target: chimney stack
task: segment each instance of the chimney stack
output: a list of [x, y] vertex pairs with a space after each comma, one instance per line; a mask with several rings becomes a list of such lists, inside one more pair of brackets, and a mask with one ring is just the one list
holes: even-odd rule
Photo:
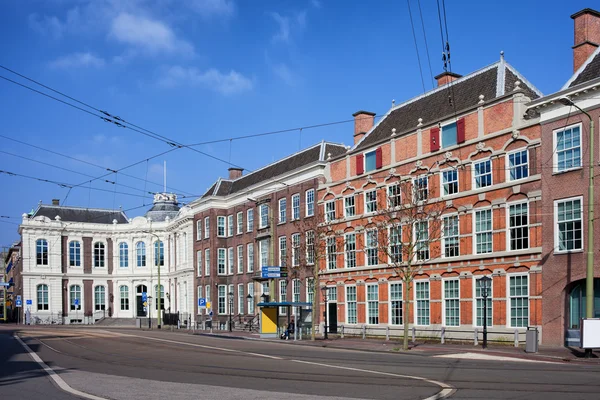
[[58, 199], [52, 199], [52, 205], [55, 206], [59, 206], [60, 204], [60, 200]]
[[228, 169], [229, 173], [229, 180], [234, 180], [239, 178], [242, 177], [243, 172], [243, 168], [232, 167]]
[[574, 21], [574, 35], [573, 58], [573, 67], [575, 72], [582, 66], [589, 57], [600, 45], [600, 12], [594, 10], [589, 8], [586, 8], [570, 16]]
[[356, 145], [364, 136], [368, 131], [372, 129], [374, 125], [374, 121], [375, 113], [361, 110], [354, 113], [353, 115], [355, 124], [354, 135], [354, 144]]
[[442, 86], [462, 77], [462, 75], [451, 72], [444, 72], [434, 77], [437, 81], [437, 85], [438, 87]]

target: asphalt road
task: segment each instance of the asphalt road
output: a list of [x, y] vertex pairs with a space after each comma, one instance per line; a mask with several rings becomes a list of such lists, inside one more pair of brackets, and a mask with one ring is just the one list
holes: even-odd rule
[[[421, 354], [385, 353], [332, 349], [273, 342], [228, 339], [189, 335], [184, 333], [62, 328], [51, 327], [41, 329], [36, 327], [22, 330], [19, 335], [64, 381], [74, 389], [108, 399], [245, 399], [425, 399], [440, 393], [444, 384], [456, 389], [448, 399], [600, 399], [599, 365], [586, 365], [485, 361], [439, 358]], [[1, 362], [0, 367], [0, 397], [10, 399], [38, 399], [41, 392], [44, 399], [73, 398], [57, 389], [24, 351], [22, 346], [8, 335], [0, 335]]]

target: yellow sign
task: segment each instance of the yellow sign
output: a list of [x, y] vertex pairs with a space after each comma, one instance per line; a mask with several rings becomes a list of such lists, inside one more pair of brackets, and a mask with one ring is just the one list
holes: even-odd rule
[[147, 306], [148, 304], [148, 302], [143, 302], [143, 306]]
[[207, 309], [211, 309], [211, 302], [206, 302], [206, 307]]

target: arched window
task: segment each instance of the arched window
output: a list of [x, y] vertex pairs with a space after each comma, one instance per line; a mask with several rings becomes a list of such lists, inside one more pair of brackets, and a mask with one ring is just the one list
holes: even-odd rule
[[119, 264], [121, 268], [127, 268], [128, 266], [128, 244], [122, 241], [119, 245]]
[[154, 254], [155, 266], [160, 265], [160, 266], [164, 266], [164, 245], [162, 241], [156, 241], [154, 244]]
[[38, 239], [36, 242], [36, 261], [37, 265], [48, 265], [48, 244], [47, 240], [43, 239]]
[[48, 286], [45, 284], [41, 284], [37, 286], [37, 310], [40, 311], [45, 310], [49, 310], [49, 309]]
[[[164, 310], [165, 308], [164, 295], [165, 295], [164, 291], [164, 287], [165, 286], [161, 285], [160, 297], [161, 299], [161, 310]], [[155, 288], [155, 299], [157, 299], [155, 302], [155, 309], [158, 310], [158, 285], [155, 285], [154, 290]]]
[[137, 242], [136, 247], [137, 268], [138, 267], [145, 267], [146, 265], [146, 252], [145, 243], [140, 241], [141, 242]]
[[81, 246], [79, 241], [71, 241], [69, 244], [69, 266], [74, 267], [80, 267], [81, 265]]
[[98, 242], [94, 244], [94, 267], [104, 267], [105, 265], [105, 247], [104, 243]]
[[96, 286], [94, 292], [94, 302], [95, 310], [98, 311], [105, 310], [105, 287], [103, 286]]
[[81, 286], [79, 285], [72, 285], [70, 288], [70, 310], [81, 310]]
[[129, 310], [129, 293], [128, 286], [124, 285], [123, 285], [119, 287], [120, 297], [120, 310], [125, 311]]

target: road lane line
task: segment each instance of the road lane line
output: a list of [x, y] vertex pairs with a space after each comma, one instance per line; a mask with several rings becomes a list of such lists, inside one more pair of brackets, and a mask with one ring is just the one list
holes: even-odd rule
[[66, 392], [86, 399], [95, 400], [108, 400], [108, 399], [89, 394], [78, 390], [74, 389], [70, 386], [51, 368], [18, 336], [14, 335], [15, 339], [22, 345], [29, 354], [33, 360], [37, 362], [41, 367], [49, 376], [59, 388]]

